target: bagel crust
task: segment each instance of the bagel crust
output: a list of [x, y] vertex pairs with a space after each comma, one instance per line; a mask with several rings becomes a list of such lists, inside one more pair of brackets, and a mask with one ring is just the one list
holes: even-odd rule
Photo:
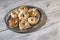
[[12, 11], [11, 12], [11, 17], [13, 18], [17, 18], [18, 16], [19, 11], [16, 9]]
[[20, 20], [28, 20], [29, 14], [27, 13], [23, 13], [21, 14], [20, 12], [18, 16]]
[[31, 15], [29, 16], [36, 17], [38, 14], [38, 12], [36, 8], [32, 8], [28, 10], [28, 13]]
[[38, 21], [38, 19], [34, 17], [29, 17], [28, 20], [28, 22], [32, 25], [36, 24]]
[[18, 26], [19, 22], [18, 18], [11, 18], [9, 21], [10, 28], [14, 28]]
[[19, 24], [19, 26], [21, 30], [30, 28], [31, 27], [28, 21], [23, 20], [23, 22], [22, 20]]

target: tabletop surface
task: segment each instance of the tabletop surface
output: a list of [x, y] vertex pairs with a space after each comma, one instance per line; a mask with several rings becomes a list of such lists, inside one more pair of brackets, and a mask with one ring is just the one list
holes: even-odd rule
[[[0, 40], [60, 40], [60, 0], [0, 0]], [[28, 33], [23, 33], [25, 34], [20, 33], [16, 33], [11, 31], [7, 29], [6, 24], [4, 22], [4, 18], [5, 16], [10, 10], [19, 6], [21, 6], [22, 5], [30, 5], [35, 6], [40, 8], [44, 11], [47, 16], [47, 20], [44, 26], [43, 26], [38, 30], [34, 32]]]

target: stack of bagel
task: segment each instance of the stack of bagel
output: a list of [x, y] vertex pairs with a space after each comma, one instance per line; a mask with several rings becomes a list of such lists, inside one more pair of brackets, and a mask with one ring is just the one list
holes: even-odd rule
[[31, 27], [33, 26], [31, 25], [36, 25], [38, 22], [39, 20], [35, 17], [38, 16], [38, 12], [37, 8], [29, 8], [25, 6], [21, 6], [21, 7], [15, 9], [10, 12], [11, 16], [10, 20], [7, 22], [9, 22], [9, 26], [12, 28], [20, 27], [18, 28], [21, 30], [25, 30]]

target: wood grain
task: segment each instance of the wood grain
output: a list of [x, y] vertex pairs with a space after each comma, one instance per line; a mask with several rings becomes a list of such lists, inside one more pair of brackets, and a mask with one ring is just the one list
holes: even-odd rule
[[[5, 0], [7, 1], [2, 1], [0, 4], [0, 40], [60, 40], [60, 0], [13, 0], [15, 1], [11, 0]], [[38, 7], [44, 10], [48, 18], [45, 25], [41, 27], [38, 31], [30, 33], [25, 34], [17, 33], [13, 32], [9, 30], [8, 31], [4, 22], [4, 19], [3, 19], [7, 12], [8, 12], [12, 9], [21, 5], [30, 5]]]

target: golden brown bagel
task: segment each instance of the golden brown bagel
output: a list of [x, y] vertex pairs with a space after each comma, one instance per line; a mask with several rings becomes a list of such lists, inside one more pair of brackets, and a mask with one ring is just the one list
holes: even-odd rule
[[31, 27], [29, 23], [27, 22], [29, 21], [22, 20], [19, 24], [19, 26], [21, 30], [30, 28]]
[[32, 25], [36, 24], [38, 21], [38, 19], [34, 17], [29, 17], [28, 20], [28, 22]]
[[18, 17], [18, 13], [19, 13], [17, 9], [16, 9], [12, 11], [11, 12], [11, 17], [13, 18], [17, 18]]
[[29, 15], [33, 17], [37, 16], [38, 12], [36, 8], [32, 8], [28, 10], [28, 13], [31, 14]]
[[12, 28], [14, 28], [18, 26], [19, 22], [18, 18], [11, 18], [9, 21], [9, 26]]
[[27, 13], [21, 13], [23, 14], [19, 13], [18, 18], [21, 20], [28, 20], [29, 14]]
[[22, 13], [26, 13], [28, 10], [28, 8], [24, 6], [20, 6], [22, 7], [18, 8], [19, 12]]

